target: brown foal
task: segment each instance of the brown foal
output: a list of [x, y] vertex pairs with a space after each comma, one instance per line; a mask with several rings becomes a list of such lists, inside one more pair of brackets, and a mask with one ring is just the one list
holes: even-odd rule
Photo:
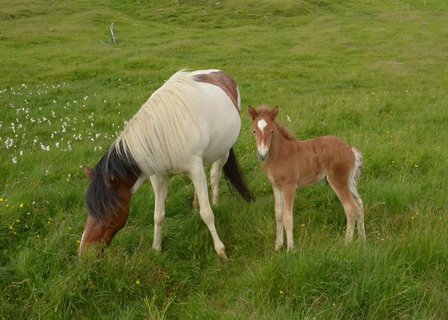
[[294, 198], [297, 187], [309, 185], [320, 181], [326, 178], [342, 204], [347, 218], [346, 242], [352, 241], [356, 221], [359, 238], [365, 240], [363, 203], [357, 191], [357, 180], [360, 174], [363, 161], [362, 153], [335, 136], [325, 136], [310, 140], [299, 141], [285, 128], [278, 124], [275, 119], [279, 111], [279, 106], [271, 110], [266, 107], [261, 107], [256, 110], [249, 105], [248, 112], [252, 120], [252, 126], [256, 141], [259, 159], [263, 162], [263, 169], [272, 185], [275, 201], [275, 214], [277, 227], [275, 249], [279, 250], [284, 244], [284, 230], [286, 231], [287, 245], [287, 250], [293, 249], [293, 210]]

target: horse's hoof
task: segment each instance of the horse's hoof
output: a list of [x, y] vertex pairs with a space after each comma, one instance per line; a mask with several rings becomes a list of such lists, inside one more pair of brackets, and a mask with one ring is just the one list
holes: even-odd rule
[[161, 246], [154, 246], [153, 244], [152, 249], [152, 250], [159, 253], [160, 251], [161, 253]]
[[218, 257], [219, 257], [221, 262], [224, 264], [228, 264], [229, 260], [227, 256], [223, 250], [222, 252], [218, 253]]

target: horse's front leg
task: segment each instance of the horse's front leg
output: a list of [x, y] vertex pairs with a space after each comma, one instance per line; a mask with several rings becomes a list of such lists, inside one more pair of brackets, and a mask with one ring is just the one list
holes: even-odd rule
[[284, 236], [283, 215], [283, 203], [281, 190], [276, 187], [277, 186], [272, 185], [274, 195], [275, 205], [275, 209], [276, 229], [276, 233], [275, 250], [278, 250], [277, 251], [281, 249], [284, 243]]
[[169, 178], [165, 176], [159, 175], [154, 175], [150, 177], [151, 184], [154, 190], [155, 196], [154, 222], [154, 236], [152, 248], [157, 251], [161, 251], [162, 235], [162, 230], [164, 222], [165, 216], [165, 202], [167, 197], [168, 189]]
[[203, 221], [207, 226], [212, 237], [214, 243], [214, 247], [216, 252], [221, 259], [222, 259], [225, 263], [228, 259], [225, 252], [225, 247], [218, 235], [214, 222], [214, 216], [210, 204], [208, 196], [207, 183], [206, 175], [204, 171], [203, 162], [201, 158], [197, 158], [193, 160], [191, 168], [189, 174], [192, 181], [193, 182], [198, 199], [200, 210], [200, 214]]
[[289, 251], [294, 248], [293, 233], [293, 209], [296, 186], [289, 186], [282, 188], [283, 210], [284, 210], [283, 217], [283, 224], [286, 232], [287, 244], [287, 250]]

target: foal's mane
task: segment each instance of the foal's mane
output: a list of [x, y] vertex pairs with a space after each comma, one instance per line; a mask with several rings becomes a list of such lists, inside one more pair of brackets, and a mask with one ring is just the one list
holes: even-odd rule
[[[274, 119], [274, 124], [275, 126], [282, 136], [283, 137], [288, 140], [296, 140], [295, 134], [289, 129], [284, 126], [275, 120]], [[269, 107], [267, 106], [262, 106], [257, 109], [257, 111], [259, 116], [262, 115], [268, 115], [270, 112], [271, 111]]]

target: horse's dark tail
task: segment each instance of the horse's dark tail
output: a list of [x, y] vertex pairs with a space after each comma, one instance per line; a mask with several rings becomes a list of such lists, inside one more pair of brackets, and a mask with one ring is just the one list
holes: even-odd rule
[[234, 153], [233, 148], [229, 149], [229, 155], [228, 159], [223, 168], [224, 174], [228, 181], [242, 196], [248, 203], [254, 200], [254, 198], [245, 181], [242, 174]]

